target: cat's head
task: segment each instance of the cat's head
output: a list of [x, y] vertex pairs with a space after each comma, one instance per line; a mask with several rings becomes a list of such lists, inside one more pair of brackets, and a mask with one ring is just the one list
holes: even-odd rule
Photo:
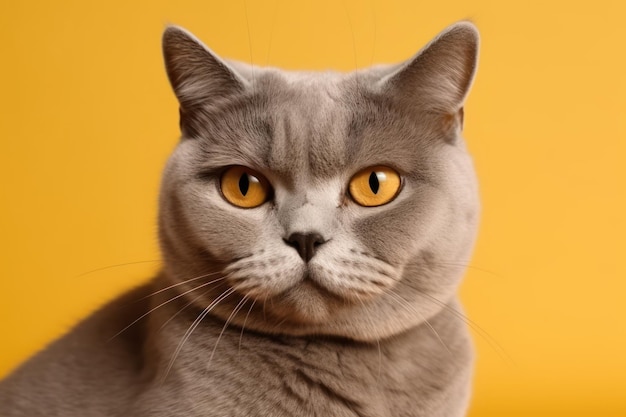
[[166, 69], [179, 103], [182, 137], [165, 170], [160, 201], [160, 233], [166, 276], [175, 283], [190, 280], [178, 288], [199, 308], [211, 307], [211, 313], [238, 325], [262, 331], [297, 335], [325, 334], [367, 341], [392, 335], [425, 321], [451, 299], [467, 264], [476, 233], [479, 208], [474, 170], [460, 135], [463, 123], [463, 105], [475, 72], [479, 37], [473, 24], [463, 22], [449, 27], [414, 57], [399, 65], [375, 67], [347, 74], [291, 72], [224, 61], [187, 32], [174, 26], [166, 29], [163, 40]]

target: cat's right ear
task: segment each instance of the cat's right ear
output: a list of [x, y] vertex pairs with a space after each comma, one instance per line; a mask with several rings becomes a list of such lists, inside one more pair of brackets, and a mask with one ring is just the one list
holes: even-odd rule
[[244, 89], [247, 81], [194, 36], [184, 29], [176, 26], [168, 26], [163, 33], [162, 43], [164, 60], [168, 78], [180, 104], [181, 128], [185, 134], [185, 126], [193, 120], [195, 110], [218, 103], [223, 100]]

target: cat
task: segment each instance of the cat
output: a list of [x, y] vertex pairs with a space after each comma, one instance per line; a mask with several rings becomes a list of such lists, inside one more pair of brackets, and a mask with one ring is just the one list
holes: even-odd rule
[[180, 106], [181, 139], [165, 167], [159, 203], [159, 233], [164, 267], [155, 279], [109, 303], [0, 381], [0, 416], [377, 416], [464, 416], [470, 399], [473, 351], [456, 293], [475, 240], [480, 210], [475, 172], [461, 136], [464, 103], [476, 71], [479, 36], [474, 24], [462, 21], [447, 28], [412, 58], [398, 65], [382, 65], [346, 74], [291, 72], [223, 60], [185, 30], [171, 25], [162, 35], [166, 71]]

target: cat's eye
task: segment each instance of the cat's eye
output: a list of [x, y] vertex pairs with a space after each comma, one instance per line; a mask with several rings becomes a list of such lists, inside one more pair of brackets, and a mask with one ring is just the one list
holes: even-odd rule
[[225, 170], [222, 175], [220, 181], [220, 186], [223, 197], [229, 202], [237, 207], [246, 208], [252, 208], [257, 207], [266, 202], [270, 198], [271, 188], [267, 180], [260, 174], [251, 169], [241, 166], [232, 166]]
[[383, 205], [388, 203], [396, 197], [401, 187], [401, 178], [399, 174], [391, 168], [384, 166], [374, 166], [362, 170], [353, 176], [349, 184], [349, 191], [351, 196], [355, 202], [362, 206], [371, 207]]

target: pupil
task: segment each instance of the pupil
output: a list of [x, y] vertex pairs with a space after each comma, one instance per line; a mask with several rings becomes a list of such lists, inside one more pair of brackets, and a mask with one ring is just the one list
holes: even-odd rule
[[248, 193], [250, 183], [249, 182], [248, 174], [244, 173], [240, 178], [239, 183], [239, 187], [242, 195], [246, 197], [247, 191]]
[[369, 182], [370, 187], [374, 194], [377, 194], [379, 190], [380, 184], [378, 178], [378, 177], [375, 172], [370, 173]]

